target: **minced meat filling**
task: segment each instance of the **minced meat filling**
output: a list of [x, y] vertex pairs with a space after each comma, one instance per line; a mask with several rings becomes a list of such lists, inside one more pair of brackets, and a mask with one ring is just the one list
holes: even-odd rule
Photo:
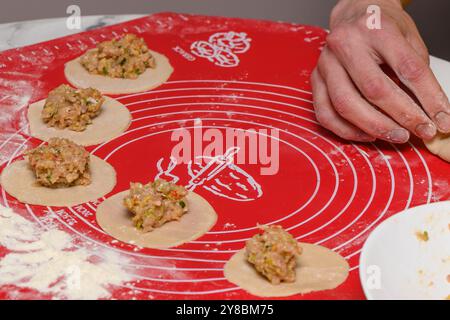
[[50, 127], [55, 127], [61, 129], [68, 128], [74, 131], [84, 131], [88, 125], [92, 123], [92, 119], [99, 115], [104, 98], [98, 90], [92, 88], [80, 89], [75, 89], [67, 85], [63, 84], [50, 92], [47, 98], [41, 114], [43, 121]]
[[263, 227], [263, 233], [253, 236], [246, 244], [246, 256], [248, 261], [253, 264], [257, 271], [267, 278], [273, 284], [278, 284], [282, 282], [294, 282], [296, 278], [295, 267], [296, 269], [296, 257], [301, 254], [301, 248], [296, 240], [280, 226], [275, 225]]
[[80, 61], [82, 66], [91, 74], [97, 74], [117, 78], [135, 79], [148, 68], [155, 68], [156, 64], [155, 60], [148, 48], [143, 38], [140, 38], [133, 34], [127, 34], [121, 38], [103, 42], [97, 45], [96, 49], [89, 51], [82, 56]]
[[188, 210], [186, 196], [188, 191], [183, 187], [166, 181], [162, 179], [158, 179], [153, 182], [144, 185], [140, 183], [130, 183], [130, 194], [124, 200], [124, 204], [129, 211], [134, 214], [133, 222], [136, 227], [144, 232], [152, 231], [155, 228], [160, 227], [167, 222], [180, 219]]
[[66, 187], [80, 185], [89, 185], [91, 181], [89, 166], [90, 155], [84, 148], [67, 139], [61, 138], [51, 138], [47, 145], [40, 146], [27, 152], [29, 164], [35, 175], [37, 181], [40, 185], [51, 188]]

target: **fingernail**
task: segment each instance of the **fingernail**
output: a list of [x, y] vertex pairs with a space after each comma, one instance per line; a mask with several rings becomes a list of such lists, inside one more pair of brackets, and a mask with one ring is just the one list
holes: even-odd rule
[[436, 134], [436, 130], [435, 126], [429, 123], [424, 123], [426, 124], [421, 124], [416, 126], [416, 133], [420, 138], [428, 140], [428, 139], [432, 139], [435, 135]]
[[390, 141], [396, 143], [403, 143], [409, 140], [409, 132], [405, 129], [394, 129], [387, 134], [386, 138]]
[[450, 132], [450, 115], [447, 113], [443, 111], [440, 112], [435, 115], [435, 117], [436, 123], [440, 131], [446, 133]]

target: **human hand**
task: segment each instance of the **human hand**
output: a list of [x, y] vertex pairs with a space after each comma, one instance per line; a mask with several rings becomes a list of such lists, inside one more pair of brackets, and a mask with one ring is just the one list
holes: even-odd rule
[[[359, 141], [370, 141], [380, 139], [395, 143], [403, 143], [409, 140], [410, 132], [425, 140], [433, 138], [437, 130], [446, 133], [450, 132], [450, 108], [449, 101], [429, 67], [429, 57], [427, 49], [412, 19], [403, 9], [399, 0], [340, 0], [331, 13], [330, 22], [330, 33], [327, 38], [327, 45], [323, 50], [316, 68], [311, 77], [316, 117], [322, 125], [344, 139]], [[367, 28], [367, 9], [369, 5], [378, 5], [381, 10], [381, 29], [371, 29]], [[400, 80], [417, 98], [419, 105], [380, 69], [382, 64], [388, 64]]]

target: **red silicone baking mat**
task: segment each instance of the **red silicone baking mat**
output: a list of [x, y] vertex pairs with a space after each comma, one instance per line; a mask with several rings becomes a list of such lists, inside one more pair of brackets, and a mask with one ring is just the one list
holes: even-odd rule
[[[128, 267], [139, 276], [139, 280], [114, 289], [113, 298], [164, 299], [219, 299], [256, 298], [227, 281], [223, 274], [223, 265], [256, 231], [256, 224], [278, 223], [282, 225], [301, 241], [320, 244], [337, 251], [347, 259], [351, 267], [350, 275], [346, 282], [334, 290], [290, 297], [294, 299], [324, 298], [329, 299], [364, 298], [358, 274], [358, 259], [362, 244], [377, 224], [397, 212], [412, 206], [448, 198], [449, 167], [426, 151], [422, 143], [416, 141], [399, 146], [383, 143], [354, 144], [340, 139], [320, 127], [314, 117], [309, 77], [324, 44], [325, 31], [316, 27], [284, 23], [164, 13], [35, 45], [3, 52], [0, 56], [0, 130], [1, 170], [29, 148], [42, 142], [27, 135], [26, 107], [29, 103], [45, 98], [50, 89], [66, 82], [63, 71], [64, 63], [78, 56], [99, 42], [130, 32], [143, 36], [150, 48], [167, 55], [175, 70], [168, 82], [154, 90], [116, 97], [132, 111], [133, 121], [128, 131], [118, 138], [87, 149], [115, 166], [119, 181], [111, 194], [127, 189], [130, 181], [147, 181], [159, 176], [171, 179], [175, 178], [184, 185], [195, 184], [195, 190], [213, 205], [219, 216], [216, 226], [203, 237], [178, 247], [165, 250], [143, 249], [116, 241], [101, 230], [95, 220], [96, 208], [102, 200], [69, 208], [24, 206], [2, 190], [0, 202], [45, 227], [49, 221], [77, 237], [81, 246], [93, 244], [122, 254], [131, 262]], [[171, 140], [171, 133], [181, 128], [200, 136], [212, 128], [225, 136], [227, 128], [254, 129], [259, 139], [238, 152], [248, 152], [267, 137], [280, 142], [277, 174], [263, 175], [261, 170], [270, 166], [259, 157], [256, 161], [229, 165], [213, 180], [203, 181], [199, 173], [212, 172], [204, 166], [174, 165], [170, 161], [171, 150], [178, 143]], [[202, 145], [192, 145], [192, 157], [201, 155], [208, 143], [204, 141]], [[8, 288], [1, 288], [0, 297], [8, 298]], [[37, 292], [27, 292], [29, 297], [41, 297]]]

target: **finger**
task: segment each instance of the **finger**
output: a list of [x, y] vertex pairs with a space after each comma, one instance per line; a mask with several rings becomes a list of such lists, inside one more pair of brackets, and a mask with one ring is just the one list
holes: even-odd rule
[[340, 115], [351, 123], [370, 135], [380, 139], [396, 143], [405, 143], [409, 138], [409, 132], [400, 126], [387, 116], [379, 111], [367, 102], [360, 94], [352, 82], [346, 71], [333, 54], [325, 48], [320, 58], [318, 66], [320, 74], [324, 79], [327, 86], [329, 96], [334, 108]]
[[374, 44], [375, 47], [397, 75], [401, 82], [411, 90], [420, 102], [423, 108], [437, 126], [439, 130], [445, 133], [450, 132], [450, 106], [449, 101], [427, 63], [419, 55], [411, 46], [407, 40], [398, 34], [391, 33], [385, 37], [390, 44], [389, 46], [382, 46], [379, 44]]
[[417, 34], [416, 32], [409, 34], [406, 38], [409, 43], [412, 47], [417, 53], [426, 63], [428, 66], [430, 63], [430, 57], [428, 49], [417, 30]]
[[424, 60], [429, 66], [430, 60], [428, 49], [420, 34], [420, 33], [413, 19], [408, 15], [407, 16], [409, 28], [408, 33], [404, 35], [408, 41], [414, 49]]
[[317, 70], [314, 70], [311, 77], [311, 80], [316, 118], [323, 127], [331, 131], [343, 139], [363, 142], [374, 141], [375, 138], [365, 133], [341, 117], [339, 115], [333, 108], [329, 99], [326, 86], [323, 80]]
[[358, 42], [352, 42], [345, 45], [331, 41], [332, 48], [356, 85], [361, 93], [368, 101], [382, 110], [403, 127], [414, 133], [419, 137], [426, 140], [433, 138], [436, 133], [436, 128], [434, 124], [428, 117], [419, 105], [404, 91], [399, 88], [382, 70], [371, 55], [370, 49]]

